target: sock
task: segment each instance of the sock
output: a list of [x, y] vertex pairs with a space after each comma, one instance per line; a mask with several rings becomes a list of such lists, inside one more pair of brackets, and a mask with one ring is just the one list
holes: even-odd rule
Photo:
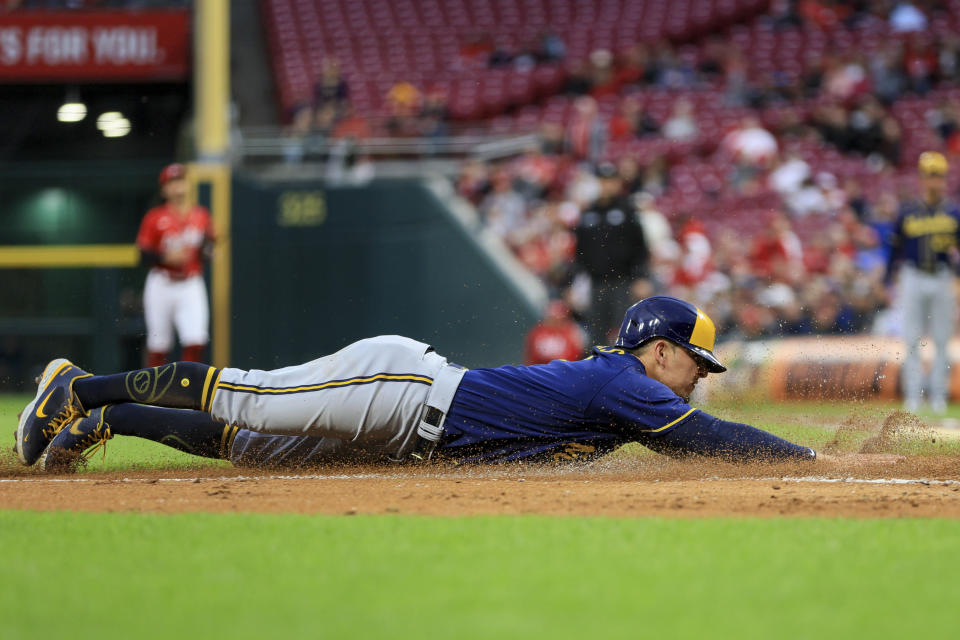
[[161, 366], [168, 363], [166, 352], [148, 351], [147, 353], [145, 366], [148, 368]]
[[158, 442], [190, 454], [212, 458], [228, 459], [233, 439], [239, 429], [235, 426], [222, 424], [213, 420], [208, 414], [198, 411], [162, 408], [130, 403], [123, 403], [104, 408], [104, 422], [109, 425], [112, 435], [136, 436]]
[[205, 355], [206, 345], [200, 344], [202, 345], [196, 345], [184, 346], [182, 349], [182, 361], [201, 362], [205, 362]]
[[73, 389], [82, 406], [87, 410], [108, 404], [131, 402], [154, 406], [208, 411], [213, 395], [213, 389], [219, 377], [220, 370], [205, 364], [189, 362], [174, 362], [166, 365], [116, 374], [79, 379], [74, 382]]

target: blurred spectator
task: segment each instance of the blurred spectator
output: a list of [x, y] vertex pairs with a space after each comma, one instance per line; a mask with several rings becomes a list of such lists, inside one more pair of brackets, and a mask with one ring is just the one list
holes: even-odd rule
[[752, 167], [763, 167], [768, 165], [778, 153], [778, 144], [776, 139], [770, 132], [763, 128], [756, 116], [746, 116], [741, 122], [739, 127], [727, 134], [722, 143], [723, 147], [732, 154], [737, 162]]
[[931, 44], [927, 43], [924, 39], [918, 36], [913, 36], [907, 43], [904, 55], [904, 64], [910, 89], [920, 95], [924, 95], [931, 89], [938, 63], [937, 53]]
[[329, 57], [323, 60], [320, 76], [314, 85], [314, 109], [318, 111], [332, 106], [334, 118], [338, 118], [343, 115], [349, 102], [349, 88], [348, 84], [341, 74], [339, 59]]
[[351, 105], [347, 104], [344, 111], [343, 116], [340, 121], [335, 124], [331, 133], [331, 138], [349, 138], [353, 140], [359, 140], [371, 137], [371, 128], [366, 118], [356, 114]]
[[617, 164], [617, 167], [623, 187], [623, 192], [627, 197], [637, 193], [644, 189], [644, 179], [637, 161], [633, 156], [628, 155], [624, 155]]
[[590, 277], [593, 289], [592, 302], [589, 314], [589, 329], [593, 340], [602, 343], [609, 343], [608, 332], [618, 326], [624, 309], [630, 301], [630, 288], [634, 280], [646, 276], [648, 268], [649, 251], [632, 203], [622, 192], [622, 184], [616, 166], [604, 163], [597, 170], [601, 188], [600, 196], [583, 212], [576, 230], [578, 266]]
[[669, 168], [667, 162], [666, 157], [662, 155], [658, 155], [652, 159], [643, 172], [643, 189], [652, 194], [658, 196], [664, 194], [669, 185]]
[[891, 104], [901, 96], [907, 87], [907, 80], [904, 70], [903, 54], [902, 47], [895, 45], [881, 50], [871, 57], [869, 64], [870, 79], [875, 95], [886, 104]]
[[419, 114], [421, 135], [427, 137], [443, 137], [449, 134], [448, 121], [450, 117], [446, 93], [442, 88], [432, 87], [425, 95]]
[[936, 106], [927, 111], [925, 115], [928, 124], [937, 134], [948, 150], [953, 153], [960, 152], [960, 113], [954, 103], [947, 99], [941, 99]]
[[590, 92], [591, 86], [591, 80], [588, 67], [584, 61], [578, 60], [574, 60], [568, 65], [564, 87], [564, 93], [571, 95], [584, 95]]
[[895, 194], [889, 191], [885, 191], [879, 197], [875, 206], [872, 210], [872, 215], [868, 223], [878, 240], [877, 251], [881, 253], [885, 264], [889, 262], [893, 240], [892, 236], [899, 208], [899, 202]]
[[862, 184], [855, 178], [849, 177], [844, 181], [841, 193], [845, 195], [846, 200], [845, 205], [853, 211], [859, 221], [864, 222], [871, 218], [870, 206], [863, 191]]
[[808, 163], [795, 153], [789, 153], [781, 160], [770, 173], [768, 177], [768, 185], [786, 201], [794, 197], [801, 190], [805, 183], [811, 176], [811, 171]]
[[797, 5], [798, 14], [807, 22], [817, 26], [820, 30], [828, 30], [838, 25], [850, 15], [850, 7], [845, 4], [828, 0], [800, 0]]
[[488, 58], [488, 65], [492, 68], [503, 67], [509, 65], [514, 59], [514, 52], [513, 48], [509, 43], [506, 38], [501, 36], [496, 40], [493, 48]]
[[614, 72], [613, 63], [613, 55], [609, 50], [599, 49], [592, 52], [589, 57], [590, 65], [590, 94], [596, 98], [603, 96], [609, 96], [616, 95], [620, 89], [620, 85]]
[[678, 234], [680, 252], [680, 261], [674, 275], [673, 283], [685, 287], [694, 287], [703, 281], [713, 271], [712, 256], [712, 248], [705, 227], [700, 221], [693, 219], [687, 219], [682, 225]]
[[546, 364], [557, 359], [570, 360], [578, 360], [583, 356], [585, 343], [583, 330], [571, 319], [569, 307], [561, 300], [553, 300], [548, 305], [542, 320], [530, 330], [525, 339], [525, 365]]
[[797, 282], [804, 276], [803, 255], [803, 248], [787, 216], [778, 212], [773, 217], [769, 225], [758, 234], [754, 239], [750, 254], [751, 265], [754, 273], [763, 278], [771, 279], [778, 282], [793, 283]]
[[544, 199], [556, 179], [559, 167], [557, 159], [543, 154], [538, 144], [534, 144], [528, 147], [523, 155], [516, 160], [511, 168], [511, 173], [516, 179], [516, 188], [528, 201]]
[[554, 123], [541, 123], [539, 131], [539, 136], [541, 148], [544, 154], [551, 155], [559, 155], [563, 153], [564, 149], [564, 130], [562, 126]]
[[460, 45], [457, 58], [457, 66], [463, 68], [478, 68], [483, 66], [487, 61], [493, 49], [489, 35], [485, 33], [475, 32], [467, 36], [466, 40]]
[[325, 180], [332, 185], [361, 186], [367, 184], [375, 177], [375, 166], [368, 156], [358, 154], [355, 142], [352, 138], [344, 138], [335, 141], [332, 145], [326, 167]]
[[902, 130], [898, 121], [891, 116], [887, 115], [883, 119], [881, 123], [881, 138], [879, 148], [875, 151], [891, 166], [897, 166], [900, 162], [902, 138]]
[[659, 129], [658, 125], [648, 113], [643, 110], [639, 100], [635, 97], [629, 96], [621, 101], [617, 114], [611, 119], [609, 127], [610, 139], [615, 141], [630, 140], [657, 133]]
[[848, 100], [855, 95], [865, 93], [869, 88], [869, 78], [861, 60], [851, 56], [841, 59], [830, 56], [825, 59], [826, 66], [823, 81], [823, 89], [830, 97], [840, 101]]
[[941, 80], [955, 83], [960, 81], [960, 36], [954, 34], [950, 34], [941, 41], [940, 48], [938, 54], [938, 72]]
[[566, 45], [563, 40], [557, 33], [550, 31], [546, 31], [540, 34], [539, 43], [539, 48], [537, 51], [537, 60], [540, 62], [554, 62], [562, 60], [566, 57]]
[[575, 159], [596, 162], [603, 156], [606, 143], [606, 127], [599, 115], [596, 101], [588, 96], [582, 96], [574, 102], [574, 115], [567, 131], [567, 146]]
[[648, 192], [639, 192], [633, 198], [637, 213], [637, 217], [642, 227], [646, 245], [649, 247], [651, 255], [655, 257], [671, 257], [677, 255], [679, 250], [673, 236], [672, 229], [667, 219], [655, 206], [655, 198]]
[[389, 91], [386, 97], [390, 110], [390, 114], [387, 125], [391, 135], [417, 135], [415, 118], [418, 114], [421, 101], [421, 93], [412, 83], [404, 81], [395, 84]]
[[684, 98], [680, 98], [674, 102], [670, 115], [663, 127], [662, 132], [664, 137], [669, 140], [680, 141], [689, 140], [697, 136], [699, 131], [695, 118], [694, 107], [692, 102]]
[[641, 43], [636, 43], [623, 52], [620, 58], [616, 74], [616, 80], [619, 86], [623, 87], [629, 85], [641, 84], [644, 78], [649, 57], [649, 54], [645, 46]]
[[486, 164], [482, 161], [477, 159], [470, 159], [462, 166], [457, 183], [457, 193], [477, 206], [489, 191], [491, 187]]
[[801, 20], [796, 10], [796, 2], [793, 0], [772, 0], [769, 11], [769, 21], [775, 28], [782, 29], [797, 27], [801, 24]]
[[890, 13], [889, 20], [891, 29], [894, 33], [921, 32], [926, 30], [928, 22], [926, 17], [923, 12], [912, 3], [904, 0], [900, 0]]
[[501, 237], [509, 240], [510, 235], [521, 229], [525, 219], [526, 204], [522, 196], [513, 187], [511, 176], [504, 168], [499, 168], [494, 171], [491, 181], [492, 190], [482, 203], [480, 209], [484, 221], [488, 228]]

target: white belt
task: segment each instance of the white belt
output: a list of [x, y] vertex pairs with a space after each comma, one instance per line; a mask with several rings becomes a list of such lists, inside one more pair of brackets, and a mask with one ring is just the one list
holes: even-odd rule
[[419, 460], [429, 460], [433, 453], [444, 431], [445, 419], [453, 400], [454, 396], [467, 369], [455, 364], [447, 364], [436, 374], [424, 405], [420, 420], [417, 427], [417, 434], [418, 438], [409, 457]]

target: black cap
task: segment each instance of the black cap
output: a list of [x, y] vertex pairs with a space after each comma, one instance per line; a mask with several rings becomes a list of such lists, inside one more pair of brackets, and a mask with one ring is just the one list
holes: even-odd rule
[[614, 164], [607, 162], [599, 164], [596, 168], [595, 173], [598, 178], [614, 178], [619, 177], [619, 172], [617, 168]]

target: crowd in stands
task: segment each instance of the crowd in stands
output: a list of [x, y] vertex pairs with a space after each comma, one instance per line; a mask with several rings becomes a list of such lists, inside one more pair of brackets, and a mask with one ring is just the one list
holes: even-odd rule
[[[960, 83], [960, 38], [923, 38], [896, 41], [876, 55], [828, 53], [806, 62], [802, 74], [764, 79], [745, 72], [744, 53], [728, 40], [710, 39], [699, 62], [678, 55], [667, 42], [653, 47], [638, 44], [618, 56], [601, 50], [585, 61], [571, 63], [565, 91], [576, 97], [566, 126], [543, 125], [540, 144], [516, 158], [497, 164], [466, 162], [457, 183], [459, 193], [476, 205], [484, 224], [500, 236], [527, 268], [538, 275], [595, 343], [611, 343], [625, 303], [659, 292], [692, 300], [713, 316], [724, 339], [862, 332], [896, 333], [899, 328], [888, 277], [889, 238], [901, 200], [917, 196], [913, 183], [891, 178], [909, 174], [916, 157], [903, 157], [903, 122], [895, 114], [896, 101]], [[739, 125], [716, 134], [716, 143], [690, 150], [712, 166], [724, 167], [714, 185], [700, 186], [714, 202], [728, 197], [753, 198], [762, 204], [746, 213], [759, 218], [744, 226], [732, 210], [727, 221], [706, 218], [696, 209], [676, 210], [671, 194], [677, 161], [665, 153], [639, 160], [633, 153], [611, 154], [617, 140], [702, 140], [703, 127], [692, 101], [682, 92], [662, 122], [644, 111], [636, 89], [720, 86], [726, 104], [745, 109]], [[856, 26], [882, 19], [897, 33], [922, 32], [939, 3], [849, 3], [777, 1], [766, 18], [779, 29], [806, 23]], [[922, 115], [943, 152], [960, 155], [960, 106], [944, 97]], [[867, 193], [858, 177], [821, 171], [796, 150], [825, 149], [864, 165], [866, 172], [892, 179]], [[786, 105], [777, 121], [763, 123], [758, 114], [769, 105]], [[597, 105], [608, 95], [618, 96], [616, 112], [604, 118]], [[555, 326], [563, 314], [551, 306], [551, 321]], [[639, 236], [627, 231], [633, 221], [643, 230]]]
[[314, 86], [314, 94], [311, 102], [299, 105], [293, 112], [289, 133], [295, 136], [313, 136], [336, 140], [341, 139], [358, 140], [372, 137], [376, 134], [398, 137], [442, 137], [448, 134], [450, 117], [446, 94], [438, 87], [432, 87], [422, 90], [413, 84], [403, 80], [396, 82], [384, 96], [390, 111], [386, 118], [373, 121], [365, 115], [356, 112], [351, 104], [349, 84], [341, 73], [339, 60], [331, 57], [325, 60], [320, 74]]

